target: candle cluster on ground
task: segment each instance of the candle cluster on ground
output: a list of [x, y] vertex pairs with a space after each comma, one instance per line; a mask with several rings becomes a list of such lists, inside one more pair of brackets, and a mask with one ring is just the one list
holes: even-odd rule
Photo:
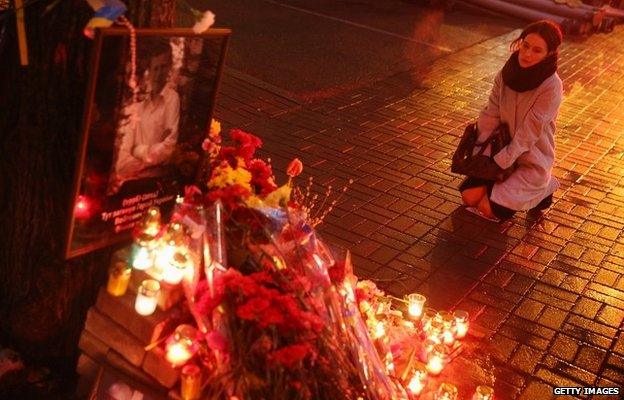
[[[457, 399], [458, 387], [449, 382], [443, 382], [436, 388], [427, 388], [429, 377], [440, 376], [446, 366], [461, 347], [461, 339], [465, 339], [469, 325], [469, 316], [466, 311], [456, 310], [452, 312], [436, 310], [426, 306], [427, 298], [419, 293], [408, 294], [404, 299], [387, 296], [377, 289], [371, 282], [360, 287], [374, 294], [360, 301], [360, 310], [365, 317], [371, 335], [382, 360], [387, 367], [388, 374], [400, 377], [410, 399], [417, 399], [426, 391], [432, 391], [433, 398], [441, 400], [450, 400]], [[389, 336], [392, 336], [393, 323], [387, 322], [394, 317], [394, 326], [406, 331], [419, 348], [411, 353], [409, 359], [398, 366], [393, 358]], [[493, 389], [487, 386], [479, 386], [472, 397], [474, 399], [493, 399]], [[392, 301], [405, 307], [406, 315], [404, 318], [402, 312], [392, 308]]]
[[[179, 223], [171, 223], [163, 227], [160, 211], [155, 207], [150, 207], [142, 221], [135, 229], [130, 265], [136, 270], [145, 271], [152, 279], [145, 280], [138, 289], [135, 305], [136, 312], [143, 316], [152, 314], [156, 309], [159, 299], [161, 284], [176, 286], [186, 279], [192, 279], [194, 267], [188, 246], [188, 234], [185, 226]], [[118, 296], [125, 294], [131, 274], [131, 270], [126, 262], [118, 262], [110, 269], [107, 290], [111, 295]]]

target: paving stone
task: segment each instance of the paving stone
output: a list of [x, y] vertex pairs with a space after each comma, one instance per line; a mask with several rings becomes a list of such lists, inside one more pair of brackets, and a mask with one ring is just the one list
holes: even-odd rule
[[538, 400], [536, 399], [544, 400], [553, 399], [553, 386], [538, 381], [534, 381], [529, 383], [525, 389], [522, 392], [518, 400]]
[[584, 297], [581, 297], [576, 303], [571, 311], [582, 316], [589, 319], [593, 319], [597, 314], [600, 309], [603, 305], [602, 303], [595, 300]]
[[565, 361], [572, 362], [575, 358], [578, 351], [579, 345], [578, 341], [573, 338], [563, 334], [559, 333], [555, 338], [550, 349], [549, 348], [549, 353], [553, 355], [557, 358], [561, 359]]
[[557, 330], [561, 327], [568, 314], [567, 312], [554, 307], [548, 306], [541, 315], [538, 320], [539, 323], [547, 327], [552, 329]]
[[510, 339], [506, 337], [501, 334], [496, 334], [490, 339], [491, 345], [489, 348], [490, 352], [495, 359], [502, 363], [506, 363], [511, 356], [515, 350], [519, 345], [517, 341]]
[[585, 369], [594, 373], [598, 373], [604, 360], [607, 353], [605, 350], [588, 346], [581, 346], [575, 360], [575, 364], [581, 366]]
[[614, 328], [619, 328], [624, 318], [624, 312], [621, 310], [607, 305], [598, 313], [597, 321], [601, 322]]
[[594, 281], [603, 285], [609, 286], [613, 286], [617, 280], [620, 276], [618, 273], [604, 269], [600, 269], [594, 278]]
[[514, 314], [524, 318], [530, 321], [538, 320], [537, 318], [545, 307], [543, 303], [530, 299], [524, 299], [517, 308], [514, 312]]
[[573, 364], [566, 363], [551, 356], [546, 356], [542, 365], [548, 367], [552, 373], [571, 379], [572, 379], [580, 383], [575, 386], [593, 386], [597, 376], [593, 373], [577, 366]]
[[548, 267], [544, 272], [540, 278], [540, 281], [549, 285], [554, 286], [560, 286], [564, 281], [566, 277], [565, 273], [557, 269]]
[[509, 361], [510, 365], [528, 374], [532, 374], [543, 355], [542, 351], [524, 345], [520, 345]]

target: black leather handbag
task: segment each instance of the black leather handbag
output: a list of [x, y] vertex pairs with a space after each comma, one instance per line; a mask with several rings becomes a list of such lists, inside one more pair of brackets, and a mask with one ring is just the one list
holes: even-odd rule
[[[511, 137], [508, 127], [506, 123], [501, 123], [484, 142], [478, 143], [478, 132], [477, 123], [471, 123], [466, 127], [459, 144], [452, 158], [451, 171], [462, 175], [496, 181], [504, 181], [515, 169], [515, 164], [506, 169], [500, 168], [495, 162], [493, 158], [499, 151], [511, 142]], [[489, 144], [491, 147], [490, 156], [483, 154]]]

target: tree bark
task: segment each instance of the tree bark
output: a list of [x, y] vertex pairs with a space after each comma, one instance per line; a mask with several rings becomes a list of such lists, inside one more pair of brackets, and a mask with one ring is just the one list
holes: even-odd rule
[[[25, 12], [30, 64], [20, 68], [18, 53], [14, 13], [6, 11], [0, 14], [0, 198], [0, 344], [9, 344], [32, 360], [49, 364], [51, 360], [69, 366], [68, 371], [73, 371], [77, 352], [77, 340], [83, 325], [87, 309], [94, 303], [98, 289], [105, 281], [107, 266], [113, 249], [104, 249], [68, 262], [64, 261], [64, 247], [76, 158], [80, 139], [85, 93], [92, 42], [83, 36], [82, 30], [93, 13], [85, 0], [52, 1], [46, 0], [26, 5]], [[128, 16], [136, 26], [173, 27], [175, 15], [175, 0], [130, 0]]]

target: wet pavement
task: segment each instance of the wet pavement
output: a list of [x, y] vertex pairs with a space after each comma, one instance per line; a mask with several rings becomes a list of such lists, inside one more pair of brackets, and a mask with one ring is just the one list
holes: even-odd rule
[[200, 9], [210, 8], [216, 15], [216, 26], [232, 28], [233, 32], [226, 64], [231, 68], [282, 89], [294, 97], [308, 101], [315, 101], [366, 86], [375, 81], [387, 78], [395, 74], [429, 64], [436, 59], [494, 36], [500, 35], [521, 26], [523, 22], [507, 18], [488, 16], [459, 10], [449, 13], [440, 10], [418, 7], [418, 1], [388, 0], [232, 0], [220, 2], [208, 2], [204, 0], [194, 0], [194, 4]]
[[239, 127], [260, 136], [266, 142], [262, 155], [271, 157], [277, 175], [283, 182], [285, 165], [296, 156], [304, 162], [303, 186], [308, 175], [314, 177], [314, 190], [322, 194], [331, 186], [332, 198], [353, 178], [346, 193], [326, 218], [320, 231], [327, 240], [351, 249], [359, 277], [375, 279], [384, 289], [397, 296], [416, 291], [424, 293], [434, 308], [459, 308], [469, 310], [481, 347], [487, 351], [493, 366], [497, 399], [551, 399], [554, 386], [615, 386], [624, 387], [624, 234], [624, 135], [624, 29], [618, 26], [612, 34], [567, 41], [562, 45], [560, 71], [566, 91], [558, 121], [556, 175], [562, 183], [551, 208], [537, 221], [520, 211], [512, 221], [502, 225], [485, 221], [463, 210], [457, 188], [462, 177], [450, 173], [450, 158], [465, 124], [474, 119], [486, 100], [495, 72], [508, 57], [508, 44], [518, 31], [500, 35], [453, 52], [425, 66], [398, 73], [359, 88], [307, 103], [274, 85], [227, 68], [217, 102], [216, 116], [226, 128]]

